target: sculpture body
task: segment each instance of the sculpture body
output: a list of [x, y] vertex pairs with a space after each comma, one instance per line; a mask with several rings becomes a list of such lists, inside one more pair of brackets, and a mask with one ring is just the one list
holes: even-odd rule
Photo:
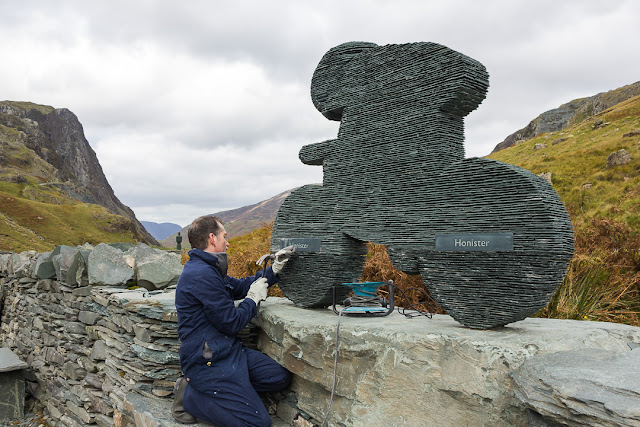
[[545, 306], [563, 279], [573, 252], [573, 230], [567, 211], [552, 187], [543, 179], [522, 168], [483, 158], [464, 159], [463, 117], [476, 108], [486, 96], [489, 76], [482, 64], [445, 46], [429, 43], [378, 46], [371, 43], [353, 42], [339, 45], [325, 54], [314, 73], [311, 90], [313, 104], [328, 119], [341, 121], [338, 138], [302, 147], [299, 158], [306, 164], [323, 166], [323, 185], [307, 185], [293, 192], [281, 206], [273, 227], [271, 247], [277, 249], [281, 238], [313, 238], [322, 240], [321, 251], [297, 254], [291, 261], [279, 285], [292, 302], [304, 307], [322, 307], [331, 304], [331, 286], [359, 278], [369, 242], [384, 244], [395, 267], [409, 274], [420, 274], [433, 297], [457, 321], [472, 328], [492, 328], [525, 318]]

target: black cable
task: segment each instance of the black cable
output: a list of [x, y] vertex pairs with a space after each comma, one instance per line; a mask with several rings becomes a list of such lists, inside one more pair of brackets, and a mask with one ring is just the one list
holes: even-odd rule
[[[395, 291], [400, 291], [401, 295], [398, 302], [397, 309], [398, 313], [403, 315], [408, 318], [423, 316], [431, 319], [434, 313], [436, 313], [438, 305], [428, 292], [421, 288], [414, 287], [408, 288], [404, 290], [393, 284]], [[412, 303], [410, 301], [406, 294], [409, 290], [415, 290], [421, 293], [427, 300], [427, 302], [420, 302], [419, 305], [427, 305], [434, 308], [433, 312], [419, 307]], [[408, 305], [408, 307], [400, 307], [401, 303], [404, 299]], [[407, 310], [413, 310], [414, 312], [408, 314]]]

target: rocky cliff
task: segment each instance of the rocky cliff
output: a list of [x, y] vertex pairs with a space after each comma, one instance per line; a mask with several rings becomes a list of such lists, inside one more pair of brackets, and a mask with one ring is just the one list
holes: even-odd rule
[[636, 96], [640, 95], [640, 81], [617, 89], [595, 95], [590, 97], [573, 100], [556, 108], [543, 113], [533, 120], [524, 128], [517, 131], [510, 135], [503, 141], [497, 145], [492, 152], [496, 152], [509, 147], [515, 145], [520, 141], [525, 141], [545, 132], [556, 132], [577, 124], [590, 117], [594, 116], [619, 103]]
[[80, 202], [101, 205], [114, 214], [120, 215], [131, 220], [134, 234], [139, 235], [141, 240], [153, 244], [158, 244], [137, 220], [133, 211], [118, 200], [108, 182], [95, 153], [84, 136], [83, 126], [72, 112], [64, 108], [56, 109], [52, 107], [23, 102], [0, 101], [0, 125], [3, 129], [2, 136], [3, 152], [11, 150], [15, 153], [21, 152], [23, 157], [17, 156], [0, 158], [0, 165], [2, 172], [0, 179], [11, 182], [28, 182], [28, 177], [35, 177], [41, 185], [55, 188], [67, 196]]

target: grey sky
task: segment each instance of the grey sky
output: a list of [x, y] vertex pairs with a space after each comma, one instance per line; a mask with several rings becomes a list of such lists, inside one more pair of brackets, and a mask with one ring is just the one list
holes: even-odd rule
[[592, 95], [640, 80], [640, 60], [636, 46], [640, 36], [640, 2], [632, 0], [441, 1], [248, 1], [226, 2], [189, 0], [185, 2], [163, 1], [51, 1], [0, 2], [0, 99], [34, 102], [72, 110], [78, 117], [116, 195], [143, 220], [187, 224], [196, 216], [251, 204], [291, 188], [323, 180], [321, 168], [303, 165], [297, 156], [300, 146], [336, 137], [338, 123], [328, 121], [314, 109], [309, 94], [311, 76], [322, 55], [334, 45], [358, 39], [383, 44], [429, 41], [443, 44], [483, 63], [491, 75], [487, 99], [466, 118], [466, 156], [485, 156], [509, 134], [522, 127], [539, 114], [572, 99]]

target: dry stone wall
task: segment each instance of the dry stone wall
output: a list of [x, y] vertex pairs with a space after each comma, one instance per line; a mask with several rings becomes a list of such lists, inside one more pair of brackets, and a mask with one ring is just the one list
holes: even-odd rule
[[[100, 247], [93, 253], [91, 248], [59, 247], [51, 253], [37, 254], [34, 251], [20, 254], [0, 254], [0, 288], [2, 288], [4, 306], [2, 311], [2, 326], [0, 339], [3, 347], [8, 347], [30, 366], [27, 371], [27, 391], [45, 405], [50, 425], [85, 426], [87, 425], [113, 426], [135, 425], [135, 416], [126, 397], [132, 393], [149, 398], [170, 398], [174, 382], [181, 375], [178, 361], [179, 338], [176, 329], [177, 322], [172, 289], [149, 291], [147, 288], [127, 289], [127, 283], [139, 277], [144, 269], [136, 269], [135, 257], [140, 262], [145, 260], [147, 265], [152, 261], [164, 266], [154, 268], [156, 278], [162, 276], [159, 271], [166, 273], [159, 283], [160, 287], [172, 281], [165, 278], [170, 275], [166, 272], [182, 270], [178, 254], [157, 251], [144, 245], [128, 248]], [[87, 284], [90, 282], [99, 283], [112, 274], [128, 269], [134, 274], [113, 274], [121, 281], [108, 286]], [[133, 265], [122, 265], [122, 260], [128, 257]], [[104, 251], [111, 256], [106, 257], [99, 254]], [[147, 270], [145, 277], [154, 276]], [[55, 273], [54, 277], [41, 278]]]
[[[52, 252], [0, 253], [0, 347], [8, 348], [27, 364], [26, 375], [27, 393], [45, 405], [45, 415], [50, 426], [179, 426], [171, 418], [170, 411], [174, 382], [181, 375], [175, 304], [175, 284], [182, 270], [181, 258], [178, 254], [154, 249], [142, 244], [101, 244], [95, 247], [87, 245], [79, 247], [59, 246]], [[250, 323], [239, 335], [248, 346], [256, 348], [258, 327]], [[275, 415], [275, 399], [271, 409]]]

